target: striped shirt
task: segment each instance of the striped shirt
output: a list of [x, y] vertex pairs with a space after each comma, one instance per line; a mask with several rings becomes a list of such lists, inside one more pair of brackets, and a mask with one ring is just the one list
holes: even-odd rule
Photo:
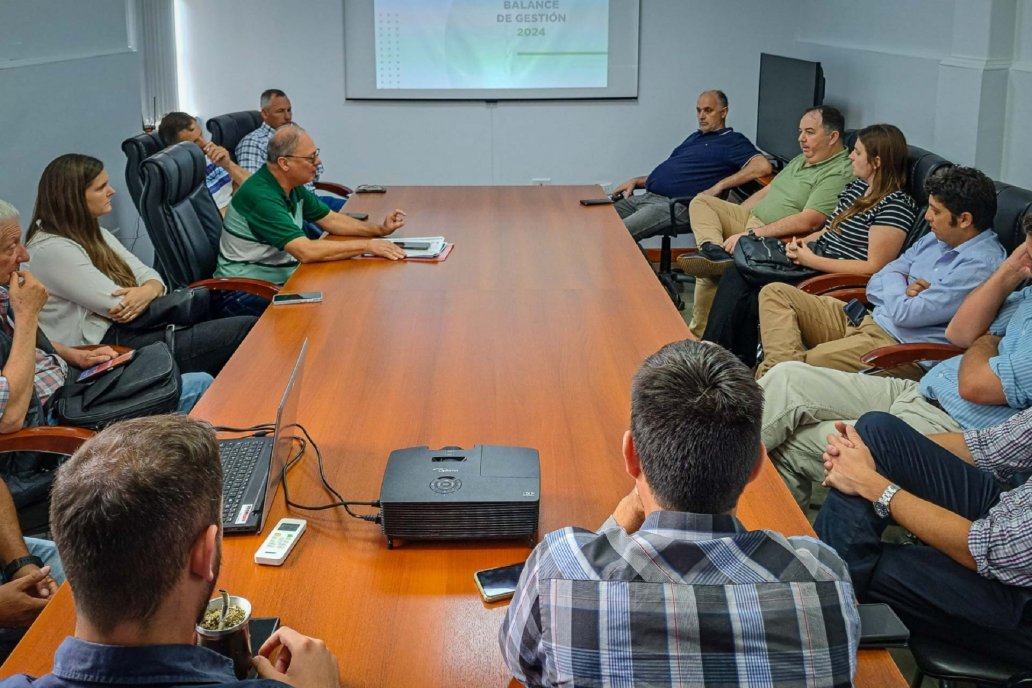
[[215, 201], [217, 206], [221, 210], [228, 206], [232, 198], [233, 187], [231, 178], [227, 170], [218, 165], [205, 156], [206, 164], [206, 177], [205, 182], [209, 192]]
[[597, 533], [569, 527], [548, 534], [531, 554], [500, 630], [501, 653], [515, 678], [529, 686], [620, 686], [661, 685], [704, 686], [848, 686], [854, 677], [860, 625], [846, 566], [830, 547], [810, 537], [787, 537], [766, 530], [746, 531], [733, 516], [658, 511], [649, 515], [638, 533], [626, 534], [611, 517]]
[[[1006, 584], [1032, 588], [1032, 484], [1028, 482], [1002, 494], [997, 503], [983, 516], [972, 523], [968, 536], [968, 546], [980, 575]], [[1002, 424], [982, 429], [964, 431], [964, 438], [978, 468], [991, 473], [998, 479], [1007, 479], [1016, 473], [1032, 471], [1032, 408], [1014, 415]]]
[[911, 197], [903, 191], [896, 191], [889, 194], [865, 211], [852, 216], [841, 222], [835, 230], [830, 229], [834, 218], [843, 213], [862, 197], [869, 187], [868, 183], [861, 179], [855, 179], [846, 186], [839, 196], [835, 211], [825, 222], [825, 232], [818, 241], [818, 246], [824, 248], [823, 256], [840, 259], [866, 260], [868, 256], [869, 236], [870, 228], [875, 225], [892, 227], [907, 233], [913, 224], [917, 213], [916, 205]]
[[998, 344], [997, 355], [989, 359], [989, 366], [1000, 380], [1007, 403], [1003, 405], [977, 404], [961, 398], [959, 391], [959, 369], [962, 356], [958, 355], [936, 365], [920, 380], [921, 392], [926, 398], [934, 399], [965, 429], [982, 428], [1004, 422], [1020, 410], [1032, 407], [1032, 286], [1010, 294], [989, 329], [989, 333], [1002, 337]]
[[[238, 144], [235, 153], [238, 164], [244, 169], [253, 173], [264, 167], [267, 161], [267, 152], [269, 141], [276, 130], [263, 121], [260, 127], [245, 135]], [[314, 194], [316, 190], [314, 183], [319, 180], [324, 171], [324, 166], [320, 160], [316, 168], [316, 173], [313, 181], [303, 186]]]

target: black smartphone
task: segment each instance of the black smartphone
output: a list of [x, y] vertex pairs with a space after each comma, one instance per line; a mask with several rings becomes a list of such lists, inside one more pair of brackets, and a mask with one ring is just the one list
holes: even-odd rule
[[346, 212], [345, 214], [350, 217], [357, 220], [362, 221], [368, 220], [369, 216], [369, 213]]
[[607, 205], [612, 204], [615, 202], [612, 198], [608, 197], [603, 198], [581, 199], [580, 204], [585, 206], [602, 205]]
[[902, 647], [907, 645], [910, 633], [907, 628], [888, 604], [880, 603], [860, 604], [858, 608], [861, 623], [859, 647], [864, 648]]
[[859, 325], [867, 314], [866, 306], [859, 299], [854, 298], [843, 306], [843, 310], [849, 321], [854, 327]]
[[393, 242], [401, 248], [407, 250], [428, 250], [431, 246], [431, 242], [408, 241], [398, 240]]
[[484, 600], [488, 602], [492, 602], [513, 597], [521, 574], [525, 566], [525, 562], [474, 572], [475, 582]]
[[280, 617], [254, 617], [249, 622], [249, 627], [252, 655], [256, 656], [259, 650], [264, 643], [275, 631], [278, 627], [280, 621]]

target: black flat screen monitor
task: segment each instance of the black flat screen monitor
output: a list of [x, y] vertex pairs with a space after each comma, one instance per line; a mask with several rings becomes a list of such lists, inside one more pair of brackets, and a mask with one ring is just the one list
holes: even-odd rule
[[807, 108], [823, 104], [825, 84], [821, 63], [761, 53], [756, 144], [760, 149], [784, 162], [788, 162], [800, 153], [798, 138], [799, 119]]

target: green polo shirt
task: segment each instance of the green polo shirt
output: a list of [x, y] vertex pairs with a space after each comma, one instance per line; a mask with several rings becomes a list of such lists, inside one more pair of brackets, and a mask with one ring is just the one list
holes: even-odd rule
[[295, 270], [299, 261], [282, 249], [290, 242], [305, 235], [302, 229], [303, 222], [318, 222], [331, 211], [325, 204], [303, 186], [295, 187], [287, 196], [267, 166], [263, 166], [243, 183], [234, 194], [225, 218], [215, 277], [244, 277], [264, 280], [282, 285]]
[[828, 216], [836, 209], [838, 196], [853, 177], [852, 167], [847, 150], [843, 150], [828, 159], [808, 167], [802, 154], [793, 159], [771, 182], [769, 191], [751, 211], [766, 225], [809, 208]]

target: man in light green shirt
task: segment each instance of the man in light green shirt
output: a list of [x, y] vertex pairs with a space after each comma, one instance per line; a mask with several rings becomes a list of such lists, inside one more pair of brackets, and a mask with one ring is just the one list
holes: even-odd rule
[[836, 108], [819, 105], [804, 112], [799, 125], [799, 141], [802, 152], [790, 162], [771, 183], [739, 205], [704, 195], [695, 196], [689, 207], [691, 227], [699, 247], [699, 253], [681, 257], [678, 263], [685, 272], [696, 277], [695, 296], [691, 329], [700, 338], [705, 330], [720, 274], [733, 262], [732, 254], [740, 236], [751, 230], [758, 236], [783, 237], [809, 234], [823, 226], [828, 215], [834, 211], [838, 196], [853, 177], [852, 166], [843, 143], [844, 118]]

